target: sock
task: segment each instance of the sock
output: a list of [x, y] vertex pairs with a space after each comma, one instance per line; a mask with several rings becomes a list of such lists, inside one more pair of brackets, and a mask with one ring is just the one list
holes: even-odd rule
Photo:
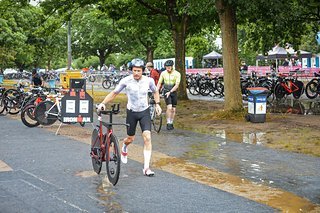
[[127, 145], [123, 143], [122, 151], [126, 153], [127, 153]]
[[167, 124], [170, 124], [170, 119], [167, 119]]
[[145, 150], [143, 151], [144, 153], [144, 169], [145, 169], [149, 168], [151, 156], [151, 150]]

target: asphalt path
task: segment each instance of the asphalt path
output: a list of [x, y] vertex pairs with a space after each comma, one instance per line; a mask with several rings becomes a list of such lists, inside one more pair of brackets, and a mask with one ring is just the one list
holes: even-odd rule
[[[200, 181], [196, 174], [198, 167], [188, 175], [182, 174], [189, 169], [173, 167], [173, 171], [165, 168], [155, 167], [156, 177], [149, 178], [142, 175], [142, 161], [129, 156], [129, 163], [121, 166], [121, 176], [118, 184], [114, 187], [109, 185], [105, 175], [105, 166], [101, 175], [93, 174], [89, 155], [90, 145], [62, 135], [56, 135], [45, 127], [29, 128], [24, 126], [21, 121], [14, 119], [9, 115], [0, 117], [0, 212], [170, 212], [274, 212], [279, 210], [263, 204], [252, 196], [241, 195], [242, 191], [230, 190], [211, 184], [211, 173], [200, 175], [208, 181]], [[320, 204], [320, 158], [269, 149], [260, 144], [237, 143], [225, 139], [223, 131], [218, 137], [176, 129], [170, 132], [163, 129], [160, 134], [153, 134], [153, 147], [154, 151], [197, 165], [205, 166], [209, 170], [214, 169], [248, 181], [257, 186], [263, 185], [276, 190], [284, 190], [292, 195], [296, 195], [315, 204]], [[125, 136], [120, 127], [115, 129], [121, 139]], [[141, 147], [143, 141], [138, 135], [135, 144]], [[122, 122], [125, 115], [121, 114], [116, 118]], [[94, 89], [101, 90], [99, 86], [94, 85]], [[85, 128], [93, 128], [88, 123]], [[155, 153], [153, 158], [157, 158]]]
[[0, 116], [0, 153], [2, 164], [2, 170], [0, 174], [0, 212], [112, 212], [272, 212], [276, 210], [267, 206], [233, 194], [225, 192], [161, 170], [156, 170], [156, 176], [152, 178], [142, 175], [142, 164], [130, 159], [127, 165], [123, 165], [119, 182], [115, 187], [109, 185], [104, 172], [100, 175], [91, 175], [91, 161], [89, 155], [90, 146], [60, 135], [56, 135], [44, 128], [27, 128], [18, 120], [12, 119], [7, 116]]

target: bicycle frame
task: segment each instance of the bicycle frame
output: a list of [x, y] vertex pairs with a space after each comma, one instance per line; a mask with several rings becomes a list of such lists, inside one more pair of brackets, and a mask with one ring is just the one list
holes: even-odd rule
[[289, 82], [289, 87], [286, 82], [287, 81], [282, 82], [280, 83], [282, 87], [286, 90], [286, 92], [290, 94], [294, 92], [299, 90], [299, 87], [294, 83], [292, 79], [291, 79], [287, 80], [288, 84]]
[[[46, 116], [51, 115], [58, 117], [61, 115], [61, 101], [60, 103], [61, 97], [55, 96], [55, 100], [54, 105], [51, 106], [46, 112]], [[58, 109], [58, 113], [56, 114], [57, 113], [52, 113], [51, 111], [56, 105]], [[51, 100], [49, 97], [47, 100]]]

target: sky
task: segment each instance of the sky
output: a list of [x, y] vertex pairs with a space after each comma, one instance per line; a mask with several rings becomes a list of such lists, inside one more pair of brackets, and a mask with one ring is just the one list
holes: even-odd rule
[[37, 5], [40, 0], [31, 0], [30, 3], [31, 4], [35, 6], [36, 5]]

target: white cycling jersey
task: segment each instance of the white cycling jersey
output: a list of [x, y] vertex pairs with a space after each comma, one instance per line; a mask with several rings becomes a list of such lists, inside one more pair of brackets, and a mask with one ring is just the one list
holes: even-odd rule
[[157, 88], [155, 84], [154, 79], [151, 78], [146, 76], [142, 76], [141, 79], [137, 80], [134, 79], [133, 74], [122, 79], [116, 87], [114, 91], [114, 92], [118, 94], [119, 93], [124, 89], [126, 89], [126, 93], [128, 98], [127, 109], [131, 110], [135, 112], [140, 112], [146, 110], [149, 106], [148, 95], [148, 91], [152, 91], [153, 93], [157, 91]]

